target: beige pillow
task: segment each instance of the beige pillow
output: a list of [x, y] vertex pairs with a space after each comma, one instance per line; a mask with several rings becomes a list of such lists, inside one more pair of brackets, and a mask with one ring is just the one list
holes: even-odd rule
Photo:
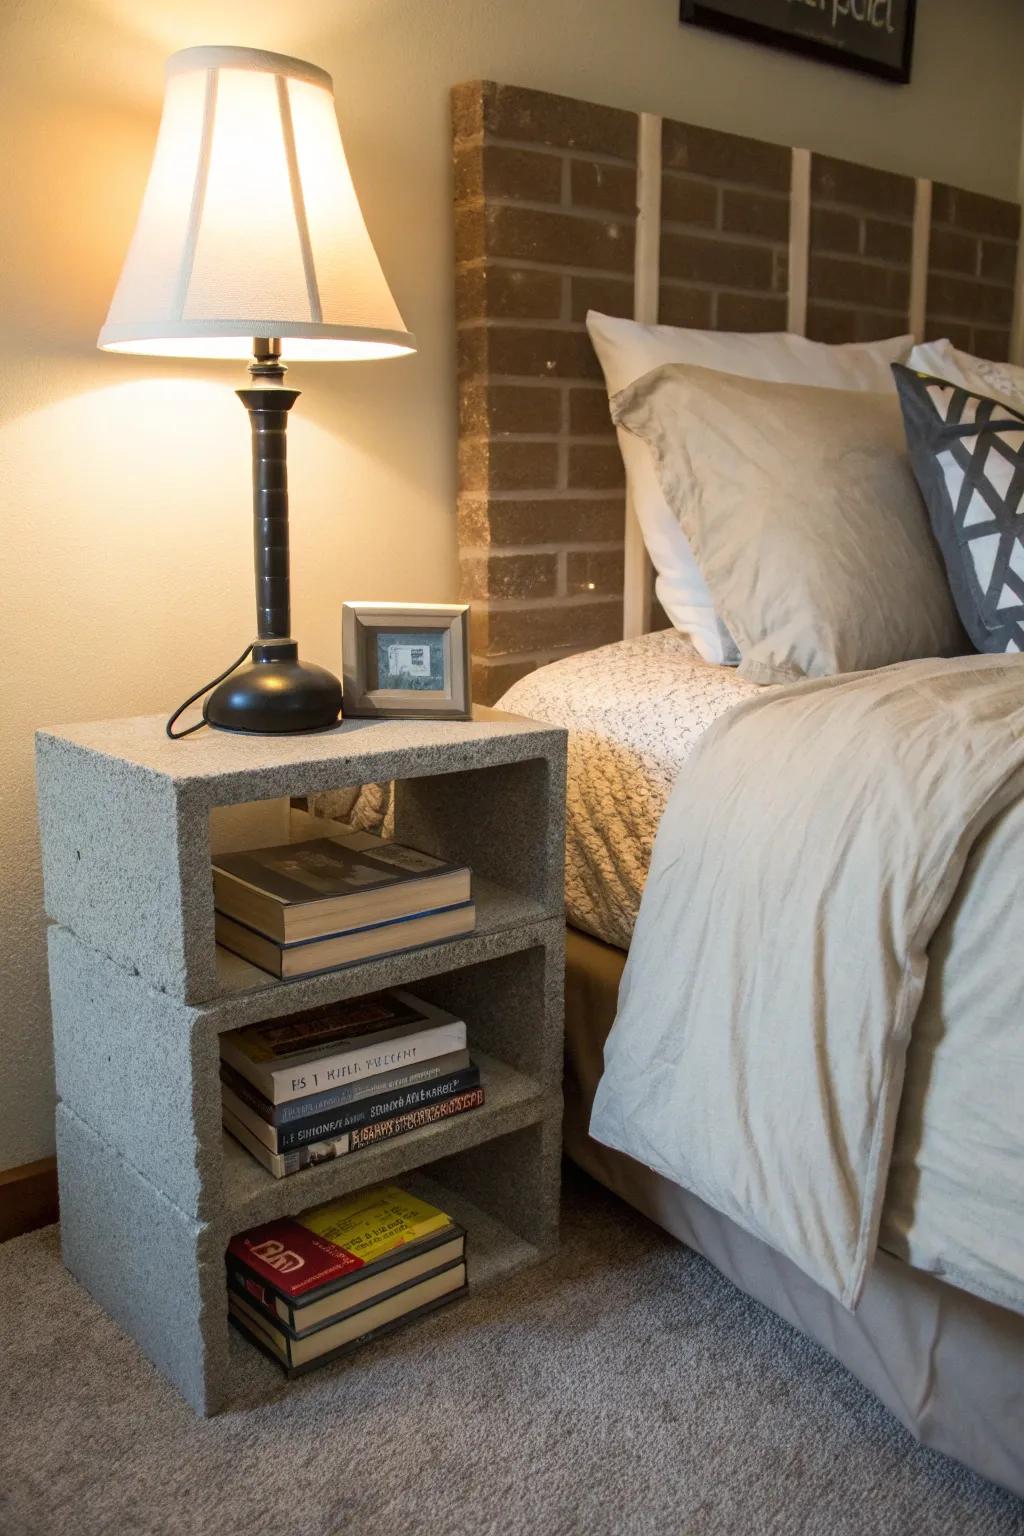
[[658, 367], [612, 398], [613, 419], [648, 443], [664, 495], [683, 528], [720, 614], [740, 648], [739, 674], [757, 683], [783, 682], [872, 668], [919, 657], [959, 654], [969, 651], [907, 456], [898, 402], [895, 395], [753, 381], [692, 366], [674, 364]]

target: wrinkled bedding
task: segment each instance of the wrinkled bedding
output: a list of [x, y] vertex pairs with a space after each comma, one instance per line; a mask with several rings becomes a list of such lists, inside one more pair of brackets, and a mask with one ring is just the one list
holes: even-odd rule
[[629, 945], [647, 873], [657, 828], [679, 769], [706, 730], [731, 706], [765, 691], [739, 678], [734, 669], [703, 662], [689, 641], [671, 629], [576, 655], [546, 666], [516, 682], [496, 707], [569, 729], [566, 826], [566, 905], [569, 922], [621, 949]]
[[975, 657], [913, 663], [769, 692], [761, 690], [711, 727], [683, 764], [660, 826], [593, 1111], [591, 1135], [680, 1184], [785, 1255], [848, 1307], [856, 1306], [877, 1244], [981, 1296], [1024, 1312], [1024, 1025], [1020, 965], [1024, 908], [1024, 658]]

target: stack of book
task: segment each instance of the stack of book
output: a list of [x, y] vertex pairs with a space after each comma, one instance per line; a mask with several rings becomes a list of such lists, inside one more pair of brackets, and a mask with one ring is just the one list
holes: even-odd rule
[[226, 1253], [230, 1320], [245, 1336], [279, 1363], [291, 1378], [467, 1293], [466, 1234], [447, 1214], [395, 1185], [367, 1191], [308, 1210], [294, 1219], [277, 1220], [234, 1236]]
[[469, 1059], [465, 1022], [406, 991], [386, 991], [230, 1031], [220, 1037], [223, 1124], [233, 1136], [277, 1178], [478, 1107], [485, 1101], [478, 1068]]
[[215, 856], [213, 866], [217, 943], [283, 980], [472, 933], [475, 923], [470, 871], [368, 833], [352, 832], [308, 841]]

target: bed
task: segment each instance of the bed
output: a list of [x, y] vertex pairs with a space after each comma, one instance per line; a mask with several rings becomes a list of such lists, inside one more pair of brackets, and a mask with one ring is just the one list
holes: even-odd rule
[[[930, 341], [927, 385], [906, 369], [900, 399], [941, 418], [947, 461], [1001, 427], [1016, 465], [1018, 418], [980, 397], [991, 389], [1012, 406], [1013, 284], [949, 282], [949, 235], [1015, 256], [1020, 209], [975, 194], [662, 119], [478, 81], [454, 92], [457, 296], [460, 372], [460, 561], [474, 612], [475, 697], [569, 729], [566, 1151], [581, 1166], [842, 1360], [920, 1439], [1024, 1495], [1024, 1278], [1020, 1106], [1024, 1082], [1013, 955], [1024, 826], [1019, 669], [1012, 626], [1023, 603], [1010, 542], [997, 555], [1008, 575], [996, 644], [951, 593], [953, 551], [928, 537], [893, 405], [877, 403], [914, 342]], [[843, 504], [879, 536], [909, 518], [871, 582], [797, 581], [757, 614], [764, 540], [729, 541], [729, 525], [679, 488], [688, 475], [717, 475], [736, 508], [758, 506], [774, 474], [801, 500], [797, 423], [814, 412], [816, 440], [840, 439], [835, 462], [856, 461], [856, 492]], [[726, 956], [772, 945], [742, 883], [751, 867], [797, 951], [821, 911], [823, 990], [866, 991], [859, 1049], [821, 1047], [807, 1081], [837, 1112], [819, 1145], [782, 1080], [766, 1095], [752, 1070], [769, 1030], [736, 1030], [735, 1019], [772, 1020], [752, 980], [734, 988]], [[838, 877], [807, 847], [785, 793], [788, 762], [799, 804], [820, 802], [843, 825]], [[775, 1114], [772, 1167], [753, 1167], [725, 1191], [718, 1142], [737, 1159], [763, 1113]], [[868, 870], [904, 859], [874, 914], [872, 881], [850, 875], [850, 849]], [[680, 1047], [676, 944], [699, 1007]], [[883, 964], [870, 939], [905, 932], [906, 965]], [[936, 474], [928, 498], [975, 475], [969, 457]], [[647, 327], [648, 375], [629, 361], [630, 321]], [[720, 901], [731, 939], [687, 916]], [[697, 420], [704, 435], [679, 465], [671, 440]], [[800, 1076], [799, 991], [784, 1011]], [[797, 831], [749, 852], [773, 816]], [[852, 914], [850, 975], [842, 979], [842, 916]], [[726, 854], [719, 878], [706, 854], [710, 826]], [[683, 360], [658, 324], [690, 329]], [[808, 636], [801, 609], [813, 598], [826, 617]], [[833, 564], [848, 577], [856, 551], [832, 545]], [[906, 609], [879, 646], [877, 612], [892, 613]], [[763, 425], [752, 449], [734, 422]], [[983, 786], [970, 743], [993, 769]], [[942, 791], [979, 780], [974, 798]], [[989, 516], [1006, 510], [986, 486]], [[624, 520], [623, 458], [632, 499]], [[913, 903], [927, 890], [929, 923]], [[958, 1135], [935, 1132], [944, 1115]]]

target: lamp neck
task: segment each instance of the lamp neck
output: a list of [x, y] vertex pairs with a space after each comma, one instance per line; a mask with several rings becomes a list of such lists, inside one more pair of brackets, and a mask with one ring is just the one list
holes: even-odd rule
[[250, 371], [253, 387], [236, 392], [249, 414], [252, 432], [254, 555], [257, 602], [257, 632], [260, 641], [290, 640], [290, 596], [287, 461], [286, 457], [288, 413], [299, 393], [282, 387], [285, 370], [280, 361], [280, 341], [273, 339], [256, 339]]
[[254, 385], [283, 385], [286, 368], [281, 361], [281, 339], [276, 337], [270, 338], [258, 337], [253, 340], [253, 357], [248, 368]]

